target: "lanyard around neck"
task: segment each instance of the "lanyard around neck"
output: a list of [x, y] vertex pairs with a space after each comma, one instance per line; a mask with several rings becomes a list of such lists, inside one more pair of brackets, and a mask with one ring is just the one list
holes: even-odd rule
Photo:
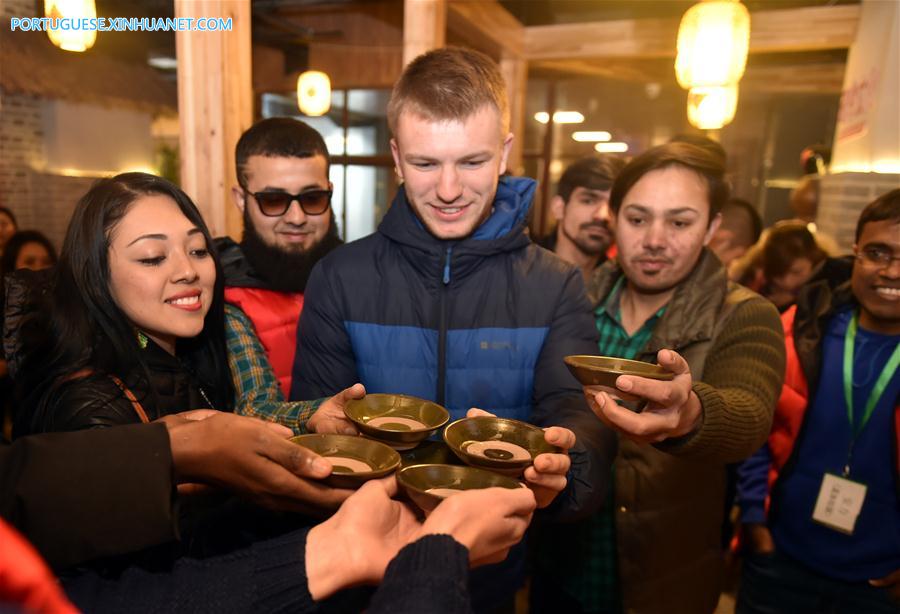
[[883, 394], [900, 363], [900, 345], [896, 346], [891, 356], [883, 368], [870, 393], [861, 419], [857, 425], [854, 419], [853, 378], [855, 341], [858, 325], [858, 312], [854, 312], [845, 335], [843, 367], [843, 374], [844, 392], [848, 418], [853, 434], [852, 442], [856, 439], [865, 427], [869, 420], [878, 402]]

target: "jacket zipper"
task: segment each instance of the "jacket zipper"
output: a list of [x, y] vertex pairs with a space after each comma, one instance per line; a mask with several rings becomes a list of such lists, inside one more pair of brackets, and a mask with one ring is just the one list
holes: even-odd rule
[[436, 402], [443, 407], [445, 403], [446, 365], [446, 345], [447, 327], [446, 302], [447, 288], [450, 282], [451, 277], [450, 270], [452, 247], [448, 247], [446, 251], [446, 257], [443, 269], [442, 282], [440, 289], [440, 304], [438, 354], [438, 376], [437, 381]]

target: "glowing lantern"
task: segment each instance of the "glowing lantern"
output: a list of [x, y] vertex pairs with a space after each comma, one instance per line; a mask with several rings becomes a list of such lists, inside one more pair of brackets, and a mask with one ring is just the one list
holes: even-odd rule
[[744, 72], [748, 53], [750, 29], [750, 18], [748, 10], [739, 0], [704, 0], [690, 8], [683, 16], [680, 24], [677, 41], [676, 75], [679, 85], [686, 89], [701, 86], [720, 86], [738, 83]]
[[320, 116], [329, 111], [331, 103], [331, 85], [328, 75], [320, 71], [305, 71], [299, 77], [297, 83], [297, 91], [298, 105], [301, 112], [308, 116]]
[[691, 124], [700, 129], [709, 130], [719, 129], [731, 122], [735, 115], [738, 96], [738, 85], [731, 85], [722, 87], [717, 86], [692, 88], [688, 95], [688, 118]]
[[64, 50], [76, 52], [82, 52], [92, 47], [96, 40], [97, 34], [96, 30], [72, 29], [71, 25], [81, 25], [76, 23], [84, 18], [93, 19], [97, 17], [95, 0], [44, 0], [44, 16], [51, 19], [66, 19], [71, 20], [69, 29], [56, 28], [47, 30], [48, 36], [53, 44]]

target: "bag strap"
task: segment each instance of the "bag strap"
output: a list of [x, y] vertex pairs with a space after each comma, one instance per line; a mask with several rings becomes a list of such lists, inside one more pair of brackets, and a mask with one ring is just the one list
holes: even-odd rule
[[146, 424], [150, 422], [141, 404], [129, 388], [124, 383], [121, 379], [114, 375], [110, 375], [111, 378], [122, 391], [131, 403], [141, 422]]
[[[131, 390], [125, 384], [121, 379], [114, 375], [109, 376], [120, 389], [131, 404], [140, 421], [145, 424], [150, 422], [150, 421], [144, 409]], [[66, 377], [65, 381], [83, 378], [91, 375], [94, 371], [89, 368], [84, 368]]]

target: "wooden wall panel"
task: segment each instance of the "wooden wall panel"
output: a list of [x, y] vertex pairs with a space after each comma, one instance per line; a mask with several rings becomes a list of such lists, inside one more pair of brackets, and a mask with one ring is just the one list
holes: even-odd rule
[[239, 137], [252, 123], [251, 45], [250, 0], [175, 0], [175, 17], [220, 17], [232, 19], [232, 30], [220, 32], [176, 32], [176, 38], [179, 120], [181, 125], [180, 148], [182, 187], [199, 207], [214, 236], [226, 234], [239, 239], [241, 232], [241, 216], [231, 201], [230, 188], [236, 181], [233, 152]]

